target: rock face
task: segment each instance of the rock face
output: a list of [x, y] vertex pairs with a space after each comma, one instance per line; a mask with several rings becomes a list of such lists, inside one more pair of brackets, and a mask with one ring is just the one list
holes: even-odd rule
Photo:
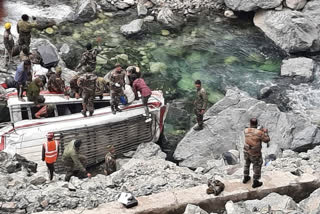
[[269, 148], [263, 148], [262, 152], [265, 156], [272, 155], [278, 156], [280, 149], [289, 148], [298, 151], [302, 151], [320, 144], [318, 128], [311, 124], [310, 120], [298, 115], [291, 113], [280, 112], [276, 105], [263, 102], [249, 96], [245, 93], [235, 89], [230, 89], [222, 100], [217, 103], [206, 112], [205, 117], [211, 118], [206, 122], [203, 130], [197, 132], [193, 130], [189, 131], [178, 145], [173, 157], [178, 161], [180, 166], [186, 166], [195, 169], [198, 167], [206, 167], [207, 161], [211, 160], [232, 149], [236, 149], [242, 151], [244, 139], [243, 131], [248, 125], [250, 118], [256, 117], [261, 125], [269, 129], [269, 133], [271, 140]]
[[304, 13], [287, 9], [280, 11], [276, 11], [270, 10], [266, 11], [260, 10], [262, 11], [257, 12], [254, 18], [254, 24], [258, 27], [265, 32], [266, 35], [270, 38], [279, 46], [286, 51], [290, 53], [305, 51], [313, 51], [320, 50], [316, 45], [319, 39], [317, 25], [312, 18]]
[[318, 30], [318, 40], [316, 40], [314, 45], [311, 47], [311, 51], [319, 51], [320, 49], [320, 21], [319, 17], [320, 11], [320, 1], [314, 0], [310, 0], [312, 1], [308, 1], [304, 8], [302, 12], [306, 15], [309, 16], [316, 25]]
[[128, 37], [136, 35], [142, 32], [142, 28], [144, 21], [143, 19], [137, 19], [135, 20], [134, 20], [128, 24], [126, 25], [121, 26], [120, 30], [122, 34]]
[[158, 22], [159, 22], [165, 26], [165, 27], [170, 28], [176, 29], [180, 29], [180, 28], [184, 23], [183, 17], [173, 12], [170, 8], [166, 7], [165, 7], [161, 9], [157, 17]]
[[299, 10], [303, 9], [307, 2], [307, 0], [286, 0], [285, 3], [288, 8], [295, 10]]
[[282, 0], [267, 0], [263, 1], [257, 0], [253, 0], [249, 1], [245, 0], [225, 0], [225, 3], [227, 7], [237, 11], [252, 11], [260, 8], [263, 9], [272, 9], [278, 7], [282, 2]]
[[308, 213], [313, 214], [320, 213], [320, 189], [318, 189], [314, 191], [307, 199], [303, 200], [299, 203], [299, 205], [304, 211], [304, 213]]
[[133, 154], [133, 158], [138, 159], [146, 160], [155, 159], [163, 159], [163, 161], [166, 157], [166, 155], [163, 151], [162, 153], [160, 146], [152, 142], [148, 143], [143, 143], [139, 145], [134, 155]]
[[298, 57], [300, 58], [294, 58], [286, 60], [283, 60], [281, 68], [281, 76], [300, 76], [305, 77], [307, 81], [313, 80], [312, 79], [314, 70], [316, 65], [313, 59], [302, 57]]

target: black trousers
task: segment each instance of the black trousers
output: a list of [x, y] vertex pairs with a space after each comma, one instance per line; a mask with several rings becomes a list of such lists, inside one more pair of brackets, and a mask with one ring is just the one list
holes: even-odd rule
[[54, 168], [54, 163], [48, 164], [50, 163], [46, 163], [47, 167], [49, 171], [50, 182], [53, 178], [54, 172], [55, 169]]

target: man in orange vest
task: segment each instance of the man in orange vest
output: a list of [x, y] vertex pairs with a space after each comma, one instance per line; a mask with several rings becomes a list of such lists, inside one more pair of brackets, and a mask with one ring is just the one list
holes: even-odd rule
[[45, 161], [49, 171], [49, 175], [50, 181], [53, 179], [54, 171], [54, 164], [56, 161], [58, 157], [59, 151], [59, 143], [53, 139], [54, 137], [54, 133], [50, 132], [49, 132], [47, 136], [48, 141], [43, 144], [42, 153], [42, 160]]

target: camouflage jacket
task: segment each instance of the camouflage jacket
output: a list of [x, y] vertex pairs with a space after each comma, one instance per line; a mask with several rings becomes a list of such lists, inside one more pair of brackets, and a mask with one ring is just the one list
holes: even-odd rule
[[108, 175], [109, 175], [116, 171], [116, 159], [115, 155], [110, 152], [106, 152], [108, 153], [105, 156], [105, 174]]
[[271, 140], [270, 139], [267, 133], [266, 133], [261, 130], [254, 128], [246, 128], [244, 132], [245, 133], [245, 137], [244, 152], [248, 152], [247, 153], [252, 156], [257, 156], [261, 155], [262, 143], [263, 142], [267, 143]]
[[12, 50], [14, 46], [14, 41], [13, 37], [11, 33], [7, 31], [4, 32], [3, 40], [5, 47], [8, 50]]
[[40, 88], [37, 84], [35, 79], [34, 81], [32, 81], [29, 85], [27, 89], [27, 97], [29, 101], [33, 101], [36, 104], [38, 104], [38, 99], [37, 99], [40, 94]]
[[30, 34], [32, 29], [33, 28], [37, 26], [37, 24], [36, 23], [32, 23], [28, 21], [26, 21], [20, 20], [19, 22], [18, 20], [17, 29], [17, 30], [19, 34], [23, 33], [26, 34]]
[[196, 94], [196, 98], [194, 102], [195, 109], [201, 110], [205, 110], [207, 108], [207, 104], [208, 100], [207, 94], [204, 88], [199, 89], [201, 90], [197, 90]]
[[97, 53], [98, 53], [96, 49], [92, 49], [94, 50], [88, 50], [83, 53], [81, 59], [80, 63], [78, 67], [85, 66], [95, 66], [96, 64], [96, 59]]
[[95, 92], [96, 88], [96, 82], [97, 76], [91, 73], [86, 73], [82, 75], [81, 75], [79, 79], [78, 80], [78, 86], [82, 89], [84, 93], [89, 92]]
[[62, 158], [65, 164], [68, 165], [73, 166], [73, 170], [79, 170], [83, 172], [86, 172], [86, 170], [85, 168], [80, 161], [79, 157], [80, 153], [80, 151], [76, 150], [74, 144], [74, 140], [73, 140], [66, 146], [63, 153]]
[[108, 90], [107, 83], [103, 77], [98, 77], [96, 81], [96, 95], [103, 95], [103, 93], [104, 93]]
[[[122, 90], [122, 89], [125, 85], [125, 72], [121, 71], [123, 72], [119, 73], [115, 70], [114, 69], [111, 73], [110, 78], [110, 84], [111, 90], [116, 91]], [[120, 86], [119, 87], [115, 86], [115, 85], [117, 82]]]
[[48, 81], [48, 90], [51, 92], [55, 92], [60, 93], [64, 92], [65, 86], [64, 80], [60, 77], [59, 78], [56, 74], [52, 74], [51, 76], [50, 74], [50, 77]]

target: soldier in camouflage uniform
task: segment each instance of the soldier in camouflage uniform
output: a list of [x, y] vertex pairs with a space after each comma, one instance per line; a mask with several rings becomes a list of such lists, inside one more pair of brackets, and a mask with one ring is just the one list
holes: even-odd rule
[[78, 81], [79, 77], [80, 76], [76, 75], [75, 76], [74, 75], [70, 81], [70, 88], [66, 91], [66, 95], [72, 98], [74, 98], [79, 99], [81, 94], [81, 89], [78, 85]]
[[96, 90], [95, 94], [97, 97], [98, 95], [101, 100], [103, 99], [103, 94], [108, 91], [107, 83], [103, 77], [98, 77], [96, 81]]
[[48, 81], [48, 89], [50, 92], [54, 92], [61, 93], [65, 92], [65, 83], [63, 79], [61, 77], [62, 70], [61, 67], [56, 67], [56, 73], [51, 74]]
[[87, 49], [82, 55], [81, 60], [79, 64], [76, 68], [76, 70], [79, 70], [81, 67], [81, 71], [82, 73], [87, 72], [91, 72], [95, 71], [96, 67], [96, 57], [98, 53], [98, 51], [97, 50], [92, 48], [92, 44], [90, 43], [89, 42], [86, 46], [86, 50]]
[[207, 104], [208, 100], [206, 92], [204, 88], [202, 88], [200, 79], [195, 81], [195, 86], [197, 90], [196, 94], [196, 98], [194, 102], [194, 111], [197, 118], [197, 120], [198, 126], [193, 129], [197, 131], [203, 129], [203, 116], [207, 107]]
[[13, 37], [11, 33], [11, 23], [5, 23], [5, 30], [3, 38], [4, 45], [6, 50], [7, 55], [8, 53], [8, 59], [6, 56], [6, 65], [10, 64], [12, 60], [13, 51], [14, 45], [14, 41]]
[[[19, 21], [17, 25], [17, 30], [19, 34], [19, 36], [18, 43], [21, 49], [25, 44], [25, 46], [30, 47], [31, 37], [31, 31], [33, 27], [34, 29], [37, 25], [38, 24], [29, 22], [29, 16], [25, 14], [23, 15], [22, 16], [22, 20]], [[36, 20], [34, 16], [33, 19], [34, 20]]]
[[91, 174], [87, 172], [85, 167], [87, 163], [87, 159], [86, 156], [80, 154], [80, 147], [82, 143], [81, 140], [72, 140], [65, 148], [62, 157], [62, 161], [63, 161], [66, 172], [65, 181], [69, 181], [72, 176], [75, 176], [80, 178], [84, 178], [88, 177], [91, 178]]
[[105, 175], [109, 175], [116, 171], [116, 158], [115, 149], [113, 145], [109, 145], [107, 148], [107, 154], [105, 156], [105, 166], [104, 171]]
[[89, 111], [90, 116], [92, 116], [94, 111], [94, 102], [96, 86], [96, 82], [97, 76], [90, 72], [88, 72], [84, 74], [78, 79], [78, 86], [81, 88], [82, 92], [82, 104], [83, 108], [82, 113], [85, 118], [87, 116], [86, 112]]
[[116, 65], [118, 66], [111, 72], [110, 79], [111, 98], [111, 105], [112, 113], [116, 115], [116, 111], [121, 112], [121, 110], [118, 106], [120, 102], [120, 96], [124, 96], [124, 93], [123, 88], [125, 85], [125, 73], [122, 69], [120, 65]]
[[244, 176], [243, 183], [247, 183], [251, 178], [249, 175], [249, 173], [251, 162], [253, 165], [253, 170], [254, 174], [253, 177], [254, 181], [253, 182], [252, 187], [255, 188], [262, 186], [263, 183], [259, 181], [259, 180], [261, 176], [261, 171], [262, 163], [263, 163], [261, 151], [262, 147], [262, 142], [266, 142], [268, 147], [269, 146], [268, 141], [269, 143], [270, 139], [268, 135], [268, 130], [263, 128], [264, 129], [257, 129], [257, 126], [258, 122], [256, 118], [252, 118], [250, 121], [250, 128], [246, 128], [244, 132], [245, 133], [244, 154], [244, 159], [245, 163], [244, 168]]

